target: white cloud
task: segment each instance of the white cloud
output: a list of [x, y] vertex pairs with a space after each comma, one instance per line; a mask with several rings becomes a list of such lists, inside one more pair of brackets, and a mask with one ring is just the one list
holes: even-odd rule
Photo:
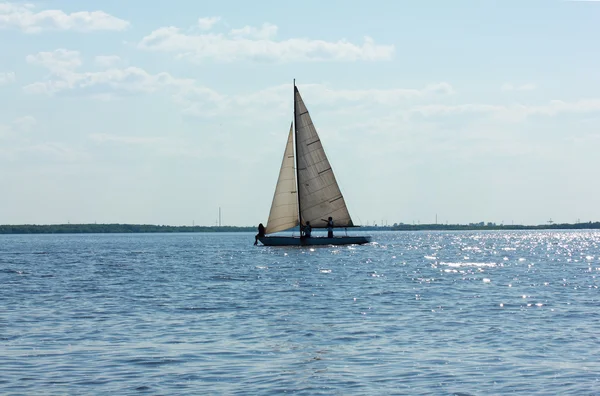
[[[284, 84], [244, 94], [230, 95], [221, 94], [200, 84], [195, 79], [177, 78], [166, 72], [152, 74], [139, 67], [111, 68], [102, 71], [86, 72], [78, 70], [83, 63], [78, 52], [62, 49], [51, 52], [43, 52], [26, 57], [29, 62], [39, 64], [49, 69], [51, 73], [50, 80], [29, 84], [23, 88], [27, 93], [55, 95], [65, 92], [76, 92], [95, 99], [109, 100], [124, 95], [161, 92], [170, 94], [175, 103], [181, 107], [183, 113], [201, 117], [228, 117], [232, 114], [257, 119], [266, 119], [289, 112], [292, 100], [290, 84]], [[377, 113], [394, 114], [407, 119], [417, 116], [424, 118], [445, 117], [459, 115], [471, 117], [475, 115], [507, 122], [518, 122], [532, 116], [553, 116], [569, 113], [590, 113], [600, 111], [600, 99], [584, 99], [573, 102], [555, 100], [545, 104], [535, 105], [513, 104], [509, 105], [477, 103], [451, 104], [443, 103], [444, 99], [455, 92], [451, 84], [444, 82], [427, 84], [422, 88], [355, 89], [335, 89], [323, 84], [302, 84], [300, 88], [304, 99], [308, 98], [309, 109], [316, 105], [321, 109], [326, 108], [329, 114], [354, 117], [359, 114], [369, 117]]]
[[266, 23], [259, 28], [249, 26], [239, 29], [233, 29], [227, 34], [215, 33], [187, 34], [175, 27], [167, 27], [159, 28], [143, 38], [138, 44], [138, 48], [152, 51], [169, 52], [176, 54], [178, 58], [185, 58], [198, 62], [210, 59], [226, 62], [230, 61], [249, 60], [279, 62], [318, 61], [375, 61], [391, 59], [394, 51], [394, 45], [378, 45], [369, 37], [365, 37], [363, 44], [356, 44], [343, 40], [334, 42], [304, 38], [295, 38], [283, 40], [276, 40], [277, 26]]
[[62, 73], [71, 71], [81, 66], [82, 62], [79, 52], [63, 49], [58, 49], [51, 52], [41, 52], [35, 55], [29, 55], [25, 58], [28, 63], [41, 65], [54, 73]]
[[422, 116], [429, 117], [448, 116], [462, 114], [487, 114], [499, 120], [510, 121], [520, 121], [531, 116], [556, 116], [562, 114], [575, 114], [600, 112], [600, 99], [583, 99], [573, 102], [568, 102], [557, 100], [553, 100], [546, 104], [538, 105], [524, 105], [520, 104], [508, 105], [468, 104], [453, 105], [435, 104], [431, 105], [415, 106], [409, 109], [409, 114], [418, 114]]
[[[307, 85], [302, 85], [302, 92], [315, 97], [315, 103], [329, 103], [358, 102], [369, 102], [374, 104], [389, 105], [395, 105], [408, 99], [412, 99], [421, 98], [433, 94], [452, 94], [454, 91], [450, 84], [444, 82], [426, 85], [423, 89], [412, 88], [369, 89], [363, 89], [359, 90], [353, 89], [343, 89], [335, 90], [319, 84]], [[286, 92], [289, 97], [289, 86], [286, 86]]]
[[79, 52], [62, 49], [51, 52], [41, 52], [35, 55], [27, 56], [27, 62], [39, 64], [50, 70], [51, 74], [51, 80], [33, 83], [23, 87], [25, 92], [33, 94], [46, 94], [51, 95], [70, 90], [84, 90], [92, 96], [102, 99], [107, 99], [105, 89], [109, 93], [151, 93], [163, 88], [171, 88], [184, 87], [194, 84], [194, 80], [175, 78], [166, 72], [151, 74], [139, 67], [113, 68], [96, 72], [82, 72], [76, 71], [83, 63]]
[[[246, 114], [259, 117], [271, 118], [274, 112], [283, 112], [289, 110], [292, 102], [291, 84], [282, 84], [246, 94], [230, 95], [223, 95], [204, 87], [190, 86], [175, 95], [175, 99], [183, 108], [184, 113], [201, 117], [212, 117], [229, 113]], [[442, 83], [430, 84], [421, 89], [413, 88], [369, 89], [334, 89], [324, 84], [302, 84], [301, 89], [304, 98], [310, 98], [308, 105], [309, 109], [313, 106], [325, 106], [347, 112], [353, 112], [353, 107], [346, 110], [341, 106], [357, 105], [364, 108], [371, 107], [392, 107], [408, 103], [413, 100], [420, 100], [441, 94], [450, 94], [455, 92], [450, 84], [443, 82]]]
[[16, 81], [16, 77], [14, 72], [0, 72], [0, 86], [3, 85], [7, 85]]
[[263, 23], [262, 27], [258, 28], [250, 26], [246, 26], [240, 29], [232, 29], [229, 34], [233, 37], [238, 39], [243, 38], [252, 38], [260, 40], [268, 40], [273, 38], [277, 35], [278, 27], [274, 25], [267, 23]]
[[219, 17], [208, 17], [204, 18], [199, 18], [198, 21], [198, 27], [202, 30], [210, 30], [215, 24], [219, 22], [221, 18]]
[[100, 56], [96, 56], [94, 59], [95, 64], [103, 68], [108, 68], [115, 65], [119, 64], [121, 62], [121, 58], [119, 56], [113, 55], [102, 55]]
[[417, 106], [410, 108], [409, 112], [415, 114], [419, 114], [423, 116], [443, 116], [460, 114], [471, 113], [490, 113], [503, 110], [505, 107], [496, 105], [478, 104], [466, 104], [454, 105], [433, 104], [427, 105]]
[[441, 83], [430, 84], [426, 86], [424, 90], [422, 91], [425, 93], [446, 94], [454, 94], [455, 92], [451, 84], [445, 82], [441, 82]]
[[[28, 62], [38, 64], [46, 68], [51, 72], [48, 80], [36, 82], [22, 87], [26, 93], [35, 94], [57, 95], [61, 94], [80, 95], [99, 100], [111, 100], [131, 94], [163, 92], [171, 95], [175, 104], [180, 106], [184, 114], [202, 117], [217, 117], [235, 114], [258, 118], [272, 118], [274, 111], [284, 115], [292, 104], [290, 84], [278, 85], [254, 92], [234, 95], [224, 95], [200, 84], [195, 79], [177, 78], [166, 72], [152, 74], [139, 67], [111, 68], [100, 71], [80, 71], [83, 62], [79, 52], [61, 49], [50, 52], [43, 52], [27, 57]], [[301, 88], [304, 96], [310, 98], [310, 105], [323, 106], [339, 114], [352, 113], [358, 108], [365, 111], [382, 107], [389, 109], [395, 106], [405, 106], [411, 101], [421, 101], [427, 98], [441, 98], [455, 92], [453, 88], [447, 81], [427, 85], [421, 88], [363, 89], [334, 89], [324, 84], [303, 84]]]
[[520, 106], [529, 115], [541, 115], [554, 116], [563, 113], [587, 113], [600, 111], [600, 99], [584, 99], [573, 102], [567, 102], [559, 100], [552, 100], [548, 105], [526, 106]]
[[[129, 93], [151, 93], [163, 88], [184, 86], [188, 80], [174, 78], [168, 73], [163, 72], [155, 74], [151, 74], [143, 69], [136, 67], [128, 67], [123, 69], [110, 69], [105, 71], [95, 72], [70, 72], [62, 74], [58, 79], [42, 82], [33, 83], [24, 87], [25, 92], [30, 93], [43, 93], [51, 95], [68, 90], [87, 90], [91, 93], [100, 94], [93, 89], [101, 88], [116, 92]], [[189, 84], [193, 84], [193, 80], [189, 80]]]
[[528, 91], [533, 90], [536, 88], [534, 84], [530, 83], [528, 83], [520, 85], [515, 85], [511, 83], [506, 83], [502, 85], [501, 90], [504, 91]]
[[30, 4], [2, 3], [0, 6], [0, 29], [16, 28], [28, 33], [38, 33], [45, 30], [70, 30], [83, 32], [103, 30], [111, 30], [120, 31], [125, 29], [130, 25], [128, 21], [123, 20], [101, 11], [85, 11], [75, 12], [68, 14], [61, 10], [45, 10], [37, 12], [34, 11], [34, 6]]

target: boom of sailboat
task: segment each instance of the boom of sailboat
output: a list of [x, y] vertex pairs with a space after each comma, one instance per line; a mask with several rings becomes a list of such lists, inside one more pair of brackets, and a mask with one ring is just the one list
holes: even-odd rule
[[307, 235], [302, 230], [299, 237], [292, 236], [270, 235], [278, 232], [288, 230], [300, 225], [300, 229], [304, 230], [309, 223], [312, 228], [327, 228], [329, 217], [333, 220], [334, 227], [341, 228], [355, 227], [329, 161], [326, 155], [321, 141], [294, 80], [294, 120], [290, 128], [264, 236], [257, 237], [264, 246], [276, 246], [335, 245], [362, 244], [372, 241], [370, 236], [346, 235], [328, 237]]

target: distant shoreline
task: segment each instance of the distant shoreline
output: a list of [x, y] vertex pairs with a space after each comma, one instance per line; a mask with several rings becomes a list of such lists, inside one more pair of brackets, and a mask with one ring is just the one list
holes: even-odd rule
[[243, 232], [254, 231], [257, 227], [217, 226], [179, 226], [157, 225], [121, 224], [70, 224], [38, 225], [29, 224], [27, 225], [0, 225], [0, 234], [70, 234], [74, 233], [78, 234], [93, 233], [173, 233], [196, 232]]
[[[75, 234], [98, 233], [163, 233], [218, 232], [255, 232], [257, 227], [251, 226], [177, 226], [155, 225], [119, 224], [71, 224], [39, 225], [30, 224], [26, 225], [0, 225], [0, 234]], [[472, 231], [497, 230], [535, 230], [600, 229], [600, 222], [586, 222], [588, 223], [529, 225], [521, 225], [473, 224], [464, 225], [458, 224], [396, 224], [392, 226], [363, 226], [359, 228], [352, 228], [364, 231]]]
[[[543, 224], [541, 225], [509, 225], [487, 224], [483, 225], [479, 224], [470, 224], [466, 225], [456, 224], [427, 224], [419, 225], [401, 224], [388, 227], [392, 230], [397, 231], [407, 231], [426, 230], [430, 231], [437, 230], [446, 230], [450, 231], [465, 230], [542, 230], [557, 230], [561, 229], [565, 230], [572, 229], [600, 229], [600, 222], [590, 222], [592, 221], [584, 223]], [[364, 227], [368, 229], [373, 227]]]

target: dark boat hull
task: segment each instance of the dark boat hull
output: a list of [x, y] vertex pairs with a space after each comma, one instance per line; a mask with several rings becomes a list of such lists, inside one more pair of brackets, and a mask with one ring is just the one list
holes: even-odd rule
[[342, 245], [365, 244], [371, 241], [371, 236], [339, 236], [331, 238], [325, 237], [313, 237], [305, 238], [286, 236], [266, 236], [258, 238], [261, 243], [266, 246], [304, 246], [327, 245]]

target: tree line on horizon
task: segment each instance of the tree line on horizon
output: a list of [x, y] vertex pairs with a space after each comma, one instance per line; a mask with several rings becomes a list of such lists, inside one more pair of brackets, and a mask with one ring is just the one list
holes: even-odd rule
[[[0, 234], [53, 234], [106, 233], [175, 233], [198, 232], [249, 232], [256, 231], [256, 227], [252, 226], [181, 226], [126, 224], [62, 224], [48, 225], [26, 224], [24, 225], [0, 225]], [[513, 230], [536, 229], [600, 229], [600, 222], [590, 222], [584, 223], [574, 223], [531, 225], [506, 225], [491, 223], [449, 224], [413, 224], [395, 223], [391, 226], [366, 226], [360, 227], [363, 231], [380, 230], [403, 231], [432, 230]], [[297, 231], [298, 227], [292, 229]]]
[[396, 223], [392, 226], [388, 228], [392, 230], [510, 230], [533, 229], [600, 229], [600, 222], [594, 222], [590, 221], [583, 223], [563, 223], [559, 224], [555, 223], [551, 224], [529, 225], [520, 225], [516, 224], [506, 225], [487, 222], [464, 224], [410, 224]]
[[0, 225], [0, 234], [38, 234], [47, 233], [52, 234], [83, 233], [168, 233], [191, 232], [236, 232], [253, 231], [256, 227], [218, 226], [179, 226], [157, 225], [117, 224], [67, 224], [45, 225], [28, 225]]

